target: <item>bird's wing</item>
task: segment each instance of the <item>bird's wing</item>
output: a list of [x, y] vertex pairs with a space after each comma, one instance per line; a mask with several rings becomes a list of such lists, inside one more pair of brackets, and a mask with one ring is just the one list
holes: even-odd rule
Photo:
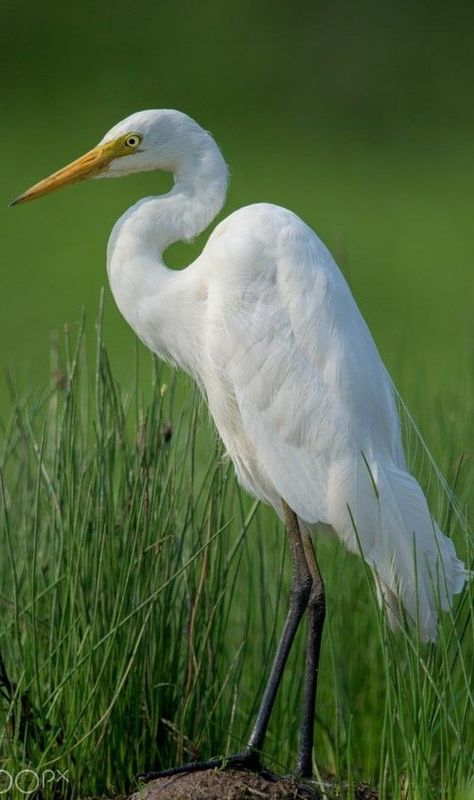
[[210, 284], [207, 349], [210, 380], [207, 385], [210, 407], [220, 433], [245, 485], [278, 509], [282, 497], [306, 523], [327, 522], [350, 550], [362, 554], [375, 572], [378, 588], [392, 623], [396, 623], [399, 597], [412, 619], [419, 618], [421, 637], [428, 639], [436, 637], [438, 604], [447, 609], [454, 594], [460, 591], [468, 574], [450, 542], [431, 518], [424, 494], [416, 480], [406, 471], [397, 410], [390, 381], [371, 336], [346, 283], [328, 251], [311, 230], [291, 214], [262, 213], [253, 236], [251, 214], [244, 233], [238, 225], [227, 230]]
[[252, 463], [243, 466], [261, 482], [259, 496], [268, 496], [275, 507], [282, 496], [303, 520], [328, 522], [328, 480], [333, 465], [342, 459], [358, 457], [379, 432], [380, 443], [402, 460], [398, 421], [389, 381], [374, 344], [345, 281], [327, 249], [310, 229], [290, 212], [270, 211], [260, 206], [253, 213], [259, 215], [258, 224], [249, 217], [232, 226], [220, 238], [220, 254], [210, 282], [208, 342], [209, 362], [215, 370], [208, 394], [213, 417], [232, 458], [242, 460], [243, 451]]

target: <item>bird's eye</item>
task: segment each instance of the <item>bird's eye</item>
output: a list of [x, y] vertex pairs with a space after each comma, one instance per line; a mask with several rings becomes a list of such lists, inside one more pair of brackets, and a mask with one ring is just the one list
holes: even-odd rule
[[135, 133], [128, 135], [125, 139], [125, 146], [131, 148], [135, 148], [140, 144], [141, 140], [141, 136], [136, 133]]

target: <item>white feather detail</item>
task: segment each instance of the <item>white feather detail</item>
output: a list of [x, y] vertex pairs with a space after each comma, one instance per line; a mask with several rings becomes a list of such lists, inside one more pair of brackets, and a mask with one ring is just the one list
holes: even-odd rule
[[[462, 591], [465, 581], [472, 576], [457, 557], [453, 542], [443, 534], [430, 514], [426, 499], [418, 482], [408, 473], [388, 463], [373, 463], [368, 466], [363, 458], [348, 475], [346, 470], [336, 478], [338, 488], [334, 487], [333, 524], [343, 538], [347, 548], [356, 553], [361, 553], [374, 572], [379, 598], [386, 606], [391, 627], [397, 627], [400, 621], [400, 606], [403, 606], [409, 618], [419, 629], [421, 639], [427, 641], [436, 639], [438, 626], [438, 609], [449, 610], [455, 595]], [[342, 509], [338, 499], [342, 496], [348, 497], [346, 509]]]

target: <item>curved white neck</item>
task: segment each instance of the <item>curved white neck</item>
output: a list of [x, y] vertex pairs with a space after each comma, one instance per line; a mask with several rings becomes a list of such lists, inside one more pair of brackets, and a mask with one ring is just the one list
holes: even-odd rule
[[182, 240], [188, 241], [205, 229], [222, 208], [227, 190], [228, 170], [218, 147], [209, 136], [209, 146], [198, 154], [191, 153], [176, 166], [174, 173], [174, 185], [170, 192], [161, 196], [143, 198], [123, 214], [115, 224], [108, 243], [107, 266], [110, 285], [119, 309], [132, 327], [141, 338], [139, 314], [141, 301], [161, 291], [186, 271], [176, 272], [167, 268], [163, 260], [163, 252], [171, 243]]

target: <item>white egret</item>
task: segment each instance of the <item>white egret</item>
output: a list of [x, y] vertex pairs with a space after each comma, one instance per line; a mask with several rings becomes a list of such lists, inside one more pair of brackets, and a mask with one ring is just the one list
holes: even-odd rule
[[[291, 211], [263, 202], [235, 211], [214, 229], [201, 255], [182, 272], [167, 269], [162, 254], [173, 241], [190, 240], [207, 227], [224, 205], [228, 180], [227, 166], [213, 138], [188, 116], [175, 110], [149, 110], [133, 114], [112, 128], [93, 150], [23, 193], [13, 204], [24, 203], [71, 182], [90, 177], [116, 177], [140, 171], [165, 170], [173, 174], [174, 186], [165, 196], [143, 198], [123, 214], [114, 227], [108, 245], [107, 269], [111, 287], [118, 307], [134, 331], [152, 351], [186, 371], [199, 385], [242, 487], [273, 507], [286, 525], [293, 562], [293, 577], [288, 615], [250, 739], [243, 752], [225, 761], [230, 764], [257, 767], [272, 707], [294, 636], [305, 609], [309, 617], [306, 668], [297, 773], [311, 776], [314, 716], [320, 647], [325, 613], [325, 590], [310, 537], [315, 524], [325, 525], [353, 553], [361, 553], [374, 573], [378, 595], [393, 627], [400, 623], [400, 605], [427, 641], [437, 634], [437, 606], [448, 609], [469, 575], [452, 544], [432, 518], [422, 489], [407, 470], [392, 385], [367, 326], [335, 261], [314, 232]], [[221, 758], [171, 769], [165, 774], [221, 765]]]

